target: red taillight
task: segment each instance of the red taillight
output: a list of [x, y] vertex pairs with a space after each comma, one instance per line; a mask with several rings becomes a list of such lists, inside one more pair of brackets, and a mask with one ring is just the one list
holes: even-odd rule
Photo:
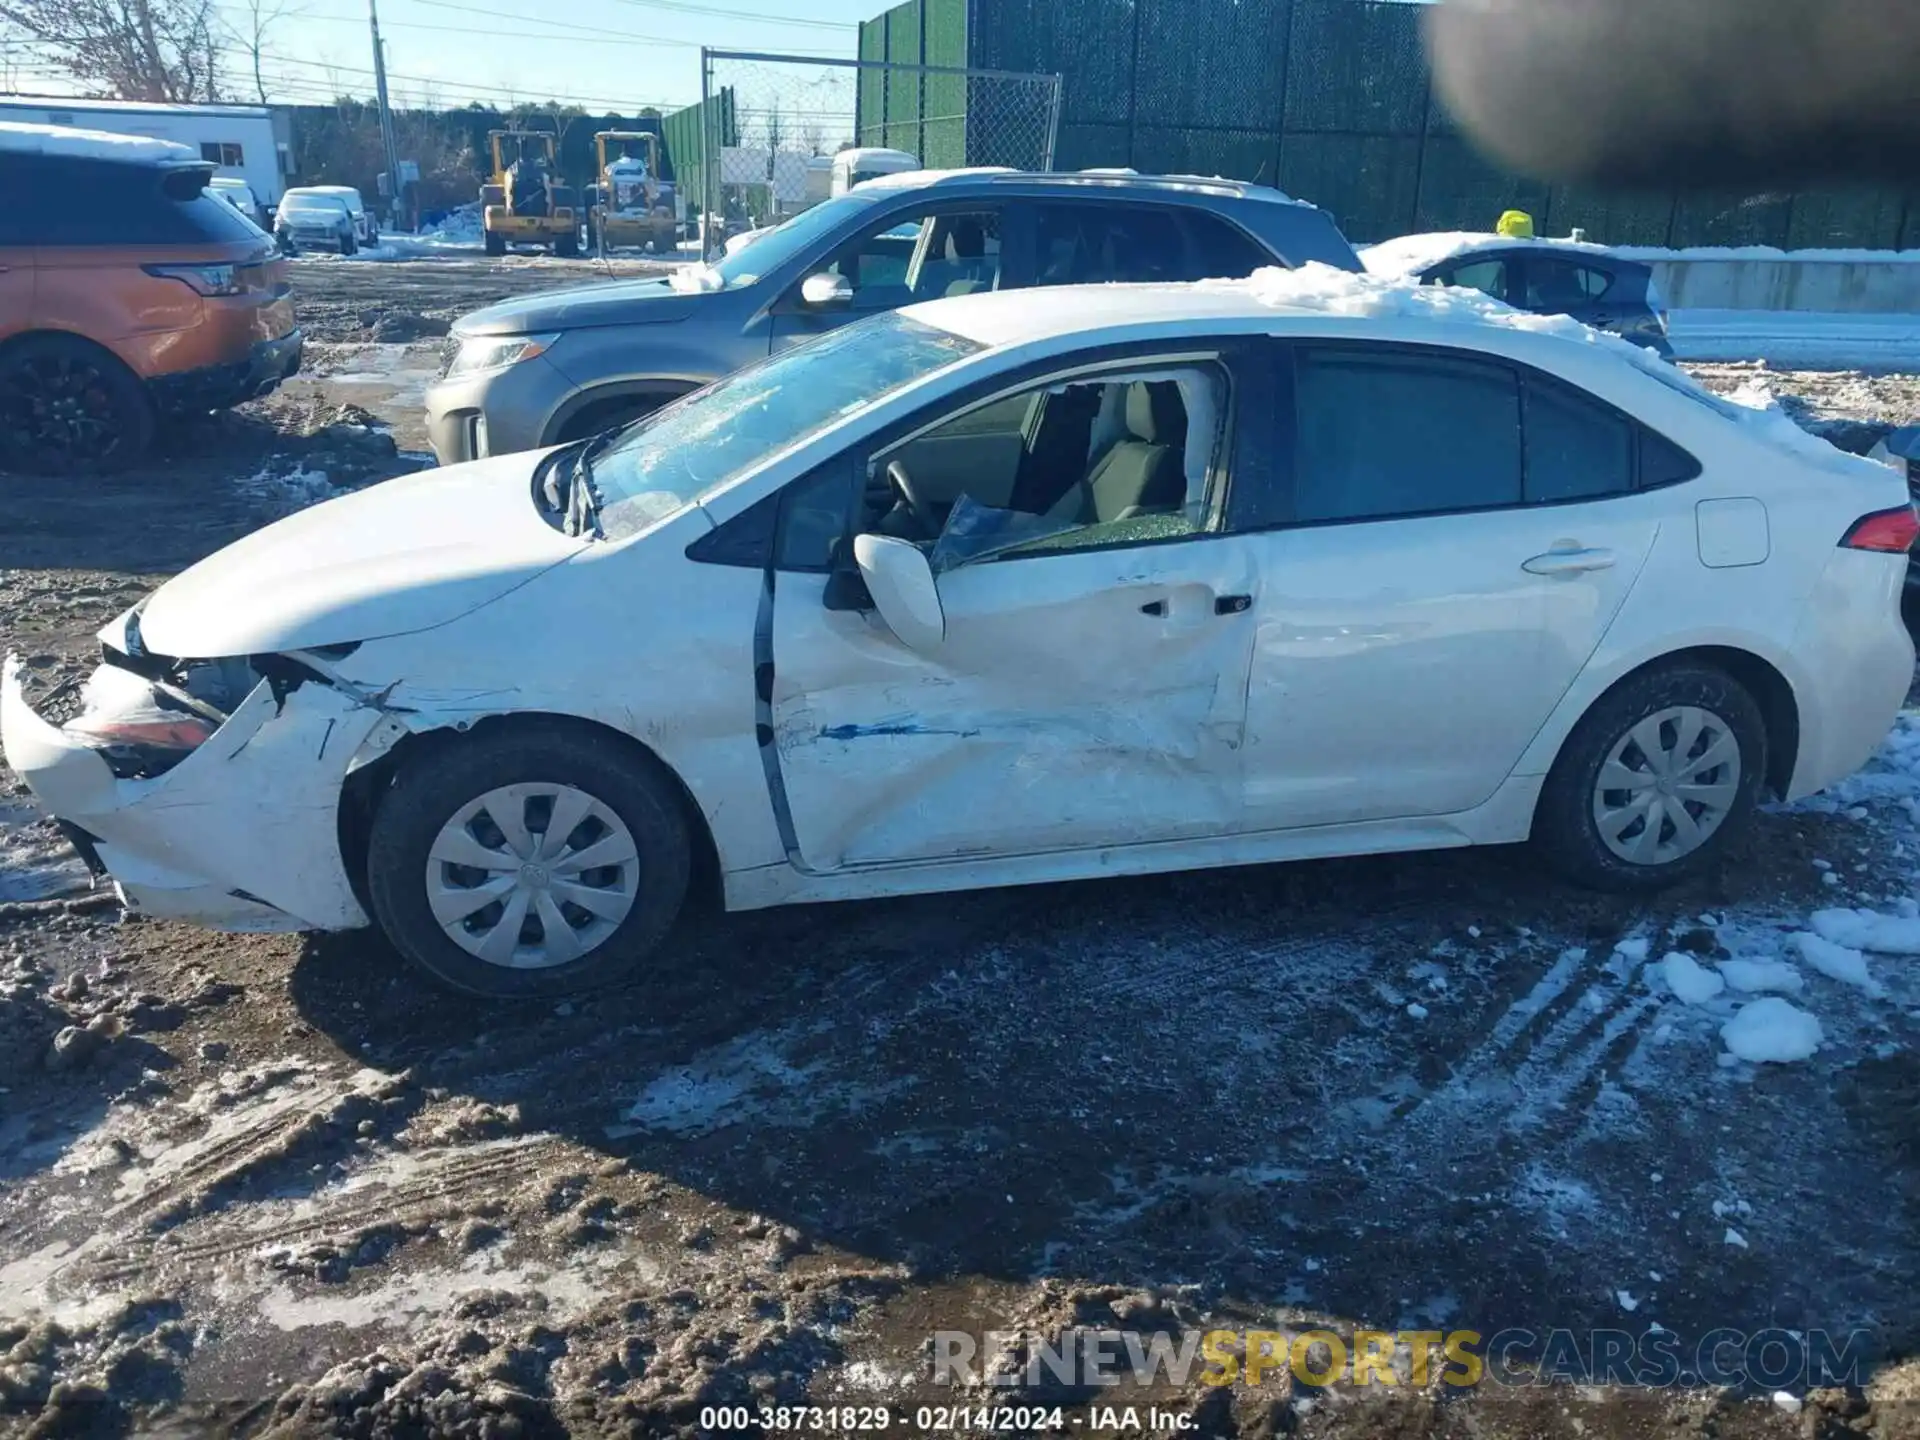
[[1866, 514], [1855, 522], [1840, 542], [1843, 548], [1888, 553], [1907, 553], [1920, 535], [1920, 515], [1912, 504]]

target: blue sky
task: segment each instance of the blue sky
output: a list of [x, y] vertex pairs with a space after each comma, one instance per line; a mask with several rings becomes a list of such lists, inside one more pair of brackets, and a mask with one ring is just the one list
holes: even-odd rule
[[[857, 43], [856, 23], [880, 12], [886, 0], [633, 0], [574, 0], [566, 6], [522, 0], [378, 0], [395, 104], [459, 105], [471, 100], [573, 100], [595, 111], [690, 103], [700, 97], [700, 45], [852, 57]], [[290, 11], [268, 29], [266, 76], [270, 100], [309, 103], [326, 98], [335, 88], [370, 94], [371, 47], [364, 0], [284, 0]], [[234, 99], [253, 99], [249, 62], [237, 46], [227, 60]], [[247, 0], [220, 0], [221, 13], [238, 33], [247, 31]]]

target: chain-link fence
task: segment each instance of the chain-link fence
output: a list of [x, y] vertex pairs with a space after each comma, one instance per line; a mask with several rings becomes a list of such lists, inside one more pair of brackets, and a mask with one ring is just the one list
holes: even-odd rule
[[702, 99], [699, 106], [701, 178], [687, 208], [690, 224], [707, 217], [698, 228], [704, 254], [710, 255], [730, 236], [778, 222], [832, 195], [837, 188], [889, 170], [993, 165], [1041, 171], [1052, 167], [1060, 117], [1061, 79], [1054, 75], [899, 62], [876, 56], [851, 60], [704, 49]]

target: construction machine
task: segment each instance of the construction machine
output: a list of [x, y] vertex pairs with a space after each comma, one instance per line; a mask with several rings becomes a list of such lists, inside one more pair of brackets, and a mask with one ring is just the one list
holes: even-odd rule
[[485, 253], [504, 256], [510, 244], [550, 246], [556, 255], [572, 256], [580, 254], [579, 226], [580, 216], [575, 192], [558, 176], [556, 135], [546, 131], [498, 130], [489, 133], [492, 170], [490, 181], [480, 187]]
[[589, 197], [587, 221], [588, 243], [602, 253], [609, 249], [632, 246], [670, 253], [677, 247], [678, 227], [672, 186], [660, 179], [660, 137], [650, 132], [602, 131], [595, 135], [597, 181]]

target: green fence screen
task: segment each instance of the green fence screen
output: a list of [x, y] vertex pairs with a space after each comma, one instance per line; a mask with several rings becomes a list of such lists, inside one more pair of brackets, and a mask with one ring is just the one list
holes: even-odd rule
[[[1489, 230], [1505, 208], [1527, 209], [1544, 235], [1581, 228], [1596, 242], [1659, 245], [1769, 245], [1785, 248], [1920, 247], [1920, 206], [1902, 191], [1820, 191], [1752, 196], [1594, 193], [1547, 185], [1504, 172], [1468, 144], [1434, 98], [1420, 40], [1421, 5], [1389, 0], [908, 0], [861, 26], [861, 58], [1048, 73], [1064, 77], [1056, 167], [1130, 166], [1145, 171], [1214, 174], [1272, 184], [1329, 209], [1356, 243], [1422, 230]], [[911, 150], [937, 166], [964, 152], [965, 80], [866, 73], [860, 81], [861, 142]]]

